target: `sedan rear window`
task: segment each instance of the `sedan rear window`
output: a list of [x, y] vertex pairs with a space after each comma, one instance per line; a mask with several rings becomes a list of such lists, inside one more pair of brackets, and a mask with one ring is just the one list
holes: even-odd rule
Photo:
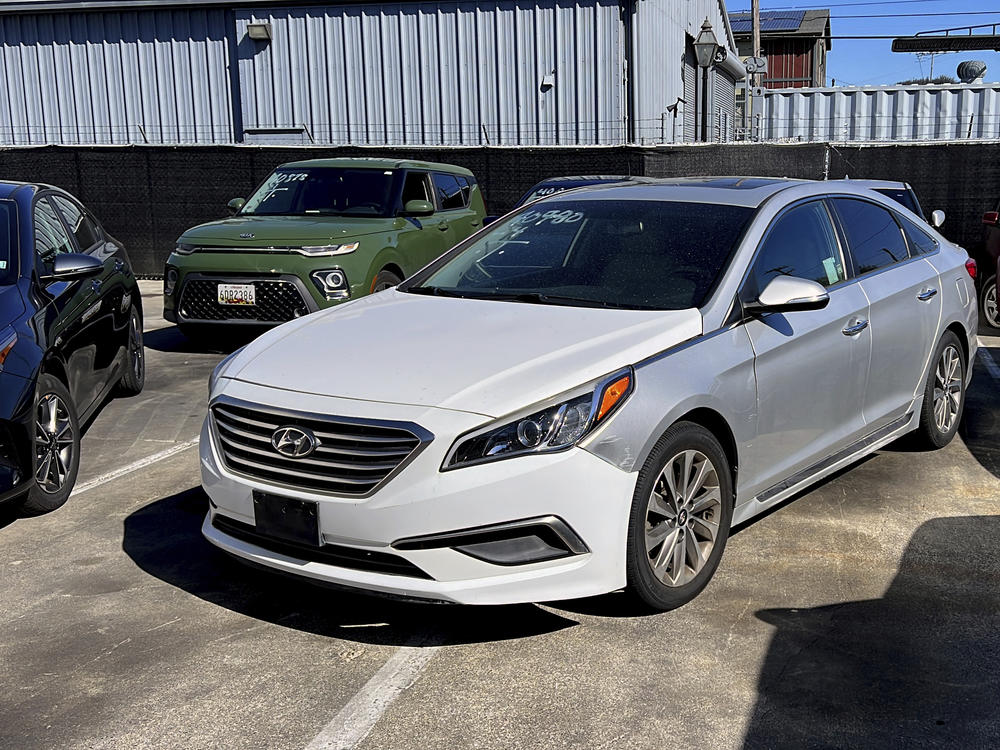
[[13, 283], [16, 263], [16, 254], [18, 245], [16, 237], [16, 206], [12, 201], [0, 201], [0, 285], [5, 285]]
[[247, 202], [240, 213], [244, 215], [308, 215], [387, 216], [392, 208], [394, 174], [393, 170], [331, 168], [321, 167], [299, 168], [279, 168], [267, 179]]
[[595, 201], [545, 201], [494, 225], [489, 232], [445, 257], [403, 289], [412, 292], [478, 298], [510, 300], [532, 303], [639, 309], [682, 309], [699, 307], [708, 296], [727, 263], [754, 209], [725, 205], [656, 201]]

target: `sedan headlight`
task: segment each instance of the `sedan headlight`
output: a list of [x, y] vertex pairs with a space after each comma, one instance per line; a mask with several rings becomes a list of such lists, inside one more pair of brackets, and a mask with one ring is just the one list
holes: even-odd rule
[[541, 408], [534, 408], [521, 416], [505, 419], [501, 425], [495, 424], [460, 437], [452, 447], [442, 466], [442, 471], [525, 455], [552, 452], [567, 449], [577, 443], [601, 424], [623, 403], [634, 388], [634, 373], [629, 367], [597, 382], [584, 387], [552, 404]]
[[222, 376], [229, 365], [246, 347], [245, 346], [236, 350], [224, 358], [214, 369], [209, 378], [208, 390], [210, 399], [214, 392], [218, 381]]
[[353, 253], [359, 246], [359, 242], [344, 244], [305, 246], [297, 249], [302, 254], [311, 257], [325, 257]]

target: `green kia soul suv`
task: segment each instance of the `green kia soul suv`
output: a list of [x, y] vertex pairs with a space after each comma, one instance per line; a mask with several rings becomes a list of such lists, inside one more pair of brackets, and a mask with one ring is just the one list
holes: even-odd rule
[[190, 334], [224, 325], [275, 325], [341, 302], [394, 286], [481, 228], [486, 208], [476, 180], [471, 171], [451, 165], [394, 159], [346, 158], [303, 161], [280, 165], [248, 200], [234, 199], [229, 205], [233, 217], [192, 227], [180, 237], [164, 268], [164, 317]]

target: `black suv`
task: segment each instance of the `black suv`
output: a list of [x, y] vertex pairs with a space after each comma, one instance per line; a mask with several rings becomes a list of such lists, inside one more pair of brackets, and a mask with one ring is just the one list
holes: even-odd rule
[[79, 470], [81, 427], [116, 387], [123, 395], [140, 393], [145, 375], [140, 294], [125, 249], [105, 232], [91, 214], [67, 192], [46, 185], [0, 182], [0, 502], [19, 501], [23, 514], [39, 514], [59, 507], [69, 498]]

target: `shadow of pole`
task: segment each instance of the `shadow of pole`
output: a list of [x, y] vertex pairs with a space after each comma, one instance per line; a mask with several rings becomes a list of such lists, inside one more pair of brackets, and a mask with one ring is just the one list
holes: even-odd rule
[[920, 747], [996, 747], [1000, 733], [1000, 567], [996, 554], [1000, 532], [1000, 517], [940, 518], [924, 523], [914, 534], [904, 552], [897, 575], [882, 598], [808, 609], [773, 609], [756, 612], [758, 618], [776, 627], [758, 682], [758, 699], [744, 739], [744, 748]]
[[144, 571], [199, 598], [238, 613], [286, 627], [345, 640], [384, 645], [454, 644], [503, 640], [549, 633], [573, 626], [578, 623], [532, 605], [496, 607], [470, 607], [407, 602], [330, 589], [241, 564], [203, 539], [200, 529], [207, 509], [207, 498], [199, 486], [156, 501], [132, 513], [124, 522], [123, 551]]

